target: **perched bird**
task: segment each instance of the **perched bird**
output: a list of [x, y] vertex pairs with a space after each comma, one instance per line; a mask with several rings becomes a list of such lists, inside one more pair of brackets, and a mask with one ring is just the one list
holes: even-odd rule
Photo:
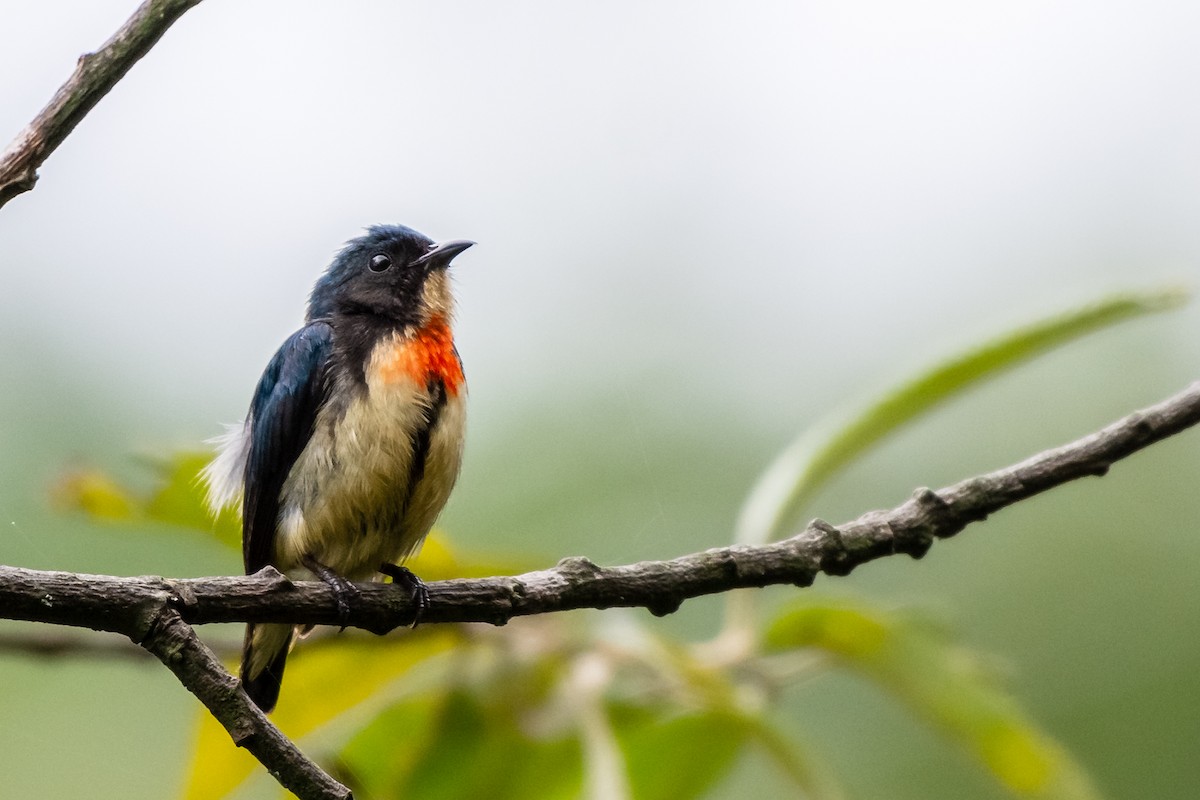
[[[447, 500], [459, 472], [464, 434], [466, 385], [451, 329], [453, 301], [447, 266], [474, 242], [459, 240], [438, 243], [405, 226], [375, 226], [343, 247], [311, 291], [305, 325], [284, 342], [259, 380], [246, 421], [218, 439], [218, 455], [203, 471], [212, 507], [241, 506], [244, 566], [248, 575], [269, 564], [294, 578], [317, 577], [333, 586], [341, 614], [348, 614], [353, 582], [383, 573], [409, 585], [420, 605], [428, 602], [423, 583], [397, 563], [418, 549]], [[258, 707], [270, 712], [277, 702], [286, 659], [296, 631], [287, 624], [249, 624], [246, 631], [241, 668], [242, 685]]]

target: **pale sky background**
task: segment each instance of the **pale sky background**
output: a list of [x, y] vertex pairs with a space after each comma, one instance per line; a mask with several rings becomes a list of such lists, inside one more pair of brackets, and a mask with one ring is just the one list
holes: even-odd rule
[[[1200, 249], [1200, 108], [1194, 101], [1200, 58], [1194, 46], [1200, 8], [1188, 3], [561, 3], [217, 2], [191, 11], [50, 159], [36, 192], [13, 201], [0, 216], [0, 257], [7, 279], [0, 314], [25, 335], [45, 337], [86, 373], [138, 383], [151, 405], [173, 408], [168, 425], [200, 428], [197, 414], [239, 417], [263, 362], [299, 321], [308, 287], [341, 242], [372, 222], [404, 222], [435, 236], [478, 240], [457, 271], [461, 294], [461, 340], [478, 406], [494, 409], [531, 402], [511, 375], [588, 381], [671, 372], [667, 381], [755, 406], [834, 382], [828, 401], [882, 379], [893, 363], [923, 359], [1037, 313], [1118, 287], [1193, 278]], [[14, 135], [62, 81], [79, 53], [100, 44], [130, 11], [131, 2], [6, 2], [3, 7], [19, 32], [0, 53], [0, 133]], [[849, 352], [857, 375], [841, 372]]]
[[[266, 360], [301, 320], [308, 289], [340, 244], [371, 223], [402, 222], [435, 237], [478, 241], [454, 266], [460, 301], [458, 339], [472, 391], [467, 463], [445, 524], [465, 541], [517, 548], [525, 524], [562, 533], [531, 548], [552, 558], [583, 553], [610, 564], [722, 544], [753, 475], [805, 424], [908, 375], [911, 369], [1026, 320], [1121, 289], [1200, 284], [1200, 4], [1181, 2], [602, 2], [304, 2], [208, 0], [185, 15], [44, 164], [38, 188], [0, 208], [0, 451], [38, 460], [1, 462], [0, 563], [114, 572], [222, 572], [229, 554], [213, 552], [179, 567], [145, 541], [94, 536], [86, 550], [33, 505], [65, 462], [120, 464], [131, 454], [194, 446], [242, 416]], [[1129, 649], [1112, 653], [1107, 632], [1079, 621], [1091, 611], [1074, 587], [1091, 580], [1066, 549], [1119, 538], [1100, 523], [1120, 513], [1067, 493], [1099, 518], [1084, 544], [1045, 531], [1043, 560], [1002, 569], [993, 561], [1021, 532], [941, 544], [920, 567], [898, 562], [844, 584], [884, 592], [944, 592], [977, 637], [1014, 658], [1027, 696], [1052, 727], [1137, 674], [1197, 696], [1199, 685], [1164, 615], [1200, 622], [1184, 547], [1194, 537], [1194, 515], [1157, 529], [1155, 580], [1109, 581], [1108, 601], [1156, 623], [1128, 626]], [[816, 512], [835, 521], [1066, 441], [1175, 391], [1196, 377], [1200, 348], [1200, 303], [1134, 323], [1074, 346], [957, 405], [897, 442], [823, 499]], [[0, 141], [16, 135], [67, 77], [79, 54], [98, 47], [133, 10], [135, 0], [0, 0]], [[1067, 742], [1108, 785], [1182, 738], [1158, 739], [1154, 714], [1182, 713], [1166, 691], [1110, 727], [1130, 738], [1088, 751], [1095, 726]], [[62, 733], [32, 702], [16, 743], [0, 730], [9, 766], [36, 787]], [[1157, 485], [1138, 496], [1117, 472], [1098, 492], [1169, 510], [1196, 493]], [[573, 476], [605, 488], [591, 505], [552, 508]], [[170, 698], [181, 750], [189, 700], [165, 676], [154, 697]], [[121, 770], [119, 754], [83, 758], [79, 780], [105, 785], [105, 770]], [[160, 797], [173, 776], [149, 776], [141, 797]], [[1099, 569], [1125, 576], [1124, 552]], [[1010, 581], [1020, 572], [1031, 588], [1014, 599]]]

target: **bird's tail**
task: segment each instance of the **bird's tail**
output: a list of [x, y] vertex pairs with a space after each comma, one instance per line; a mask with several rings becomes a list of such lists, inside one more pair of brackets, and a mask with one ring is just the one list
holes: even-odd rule
[[285, 624], [248, 624], [244, 641], [241, 668], [241, 682], [248, 695], [263, 712], [268, 713], [273, 710], [278, 699], [287, 657], [293, 638], [293, 626]]

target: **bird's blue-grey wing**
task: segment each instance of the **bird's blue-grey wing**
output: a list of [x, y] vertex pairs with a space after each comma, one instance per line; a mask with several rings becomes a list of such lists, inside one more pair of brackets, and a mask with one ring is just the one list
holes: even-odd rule
[[328, 366], [332, 349], [332, 329], [327, 323], [319, 321], [308, 324], [289, 338], [271, 360], [258, 384], [251, 407], [244, 481], [243, 530], [243, 554], [246, 574], [253, 573], [271, 562], [280, 510], [280, 495], [289, 473], [312, 435], [317, 416], [328, 395]]

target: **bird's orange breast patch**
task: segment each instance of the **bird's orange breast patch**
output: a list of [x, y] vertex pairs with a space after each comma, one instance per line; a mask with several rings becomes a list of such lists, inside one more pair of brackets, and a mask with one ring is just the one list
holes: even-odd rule
[[396, 338], [385, 350], [377, 351], [377, 377], [386, 384], [406, 379], [424, 385], [434, 378], [440, 379], [448, 395], [456, 397], [464, 381], [462, 366], [454, 346], [453, 337], [449, 326], [443, 318], [437, 317], [419, 329], [412, 338]]

